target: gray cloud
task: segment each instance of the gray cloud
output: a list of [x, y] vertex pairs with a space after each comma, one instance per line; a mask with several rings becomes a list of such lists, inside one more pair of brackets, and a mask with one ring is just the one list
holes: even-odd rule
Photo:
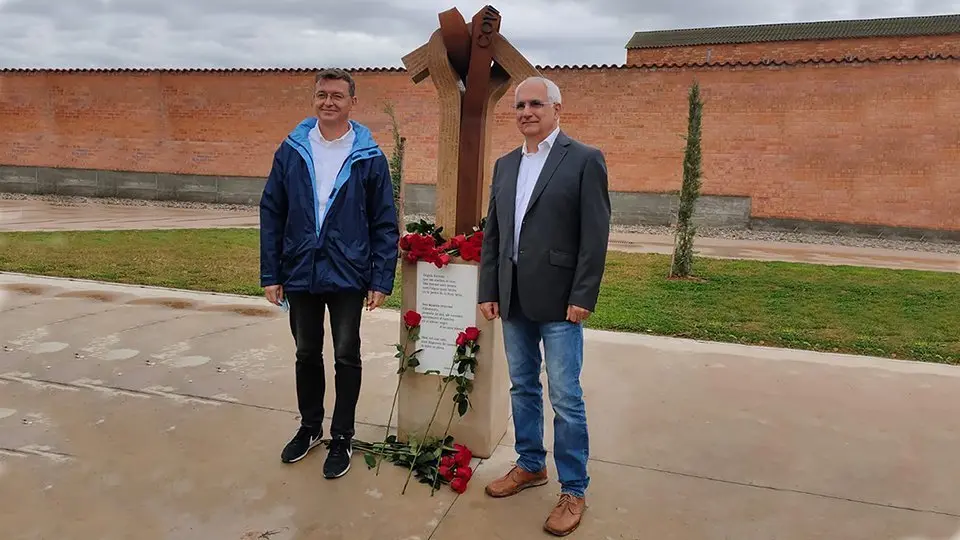
[[[438, 25], [437, 14], [453, 5], [449, 0], [359, 0], [348, 1], [297, 0], [219, 0], [0, 0], [0, 67], [72, 68], [81, 67], [243, 67], [400, 66], [402, 56], [424, 42]], [[503, 14], [502, 32], [535, 64], [622, 63], [625, 57], [624, 46], [634, 31], [692, 27], [850, 18], [939, 14], [960, 12], [960, 0], [689, 0], [681, 3], [670, 0], [559, 0], [527, 0], [495, 5]], [[455, 3], [467, 20], [487, 2], [472, 0]]]

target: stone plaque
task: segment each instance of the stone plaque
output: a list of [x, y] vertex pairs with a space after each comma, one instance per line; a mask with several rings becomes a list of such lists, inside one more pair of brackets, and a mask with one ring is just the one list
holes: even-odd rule
[[441, 269], [430, 263], [421, 261], [417, 263], [417, 295], [416, 310], [422, 316], [418, 347], [422, 351], [419, 356], [420, 365], [416, 370], [421, 373], [436, 371], [445, 376], [449, 373], [457, 347], [456, 342], [457, 335], [466, 328], [477, 325], [478, 266], [470, 264], [450, 264]]

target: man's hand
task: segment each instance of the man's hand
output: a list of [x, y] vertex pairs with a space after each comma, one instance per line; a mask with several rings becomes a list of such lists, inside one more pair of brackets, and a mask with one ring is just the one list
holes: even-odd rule
[[480, 308], [483, 315], [488, 321], [492, 320], [499, 317], [499, 306], [498, 302], [486, 302], [480, 304]]
[[368, 293], [366, 301], [366, 306], [368, 311], [371, 311], [381, 306], [384, 302], [387, 296], [381, 292], [370, 290]]
[[590, 310], [577, 306], [573, 305], [569, 305], [567, 311], [567, 320], [573, 323], [578, 324], [588, 319], [591, 314]]
[[283, 299], [283, 292], [282, 285], [273, 285], [265, 287], [265, 296], [267, 300], [271, 303], [279, 306]]

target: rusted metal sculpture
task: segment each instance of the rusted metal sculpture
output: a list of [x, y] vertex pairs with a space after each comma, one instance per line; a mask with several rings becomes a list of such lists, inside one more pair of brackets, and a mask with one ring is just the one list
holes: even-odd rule
[[[436, 224], [444, 229], [444, 236], [470, 232], [484, 214], [488, 200], [491, 175], [489, 170], [492, 110], [514, 81], [538, 74], [537, 70], [499, 34], [500, 14], [488, 5], [478, 12], [469, 26], [457, 10], [452, 9], [439, 14], [440, 25], [428, 42], [402, 59], [415, 84], [431, 78], [438, 94], [439, 129], [436, 192]], [[478, 307], [474, 316], [481, 335], [482, 344], [477, 354], [482, 368], [476, 371], [471, 398], [471, 412], [452, 427], [450, 433], [479, 458], [491, 456], [507, 429], [510, 417], [509, 380], [497, 322], [482, 319]], [[399, 440], [407, 440], [410, 435], [424, 436], [432, 414], [437, 414], [437, 378], [420, 373], [413, 373], [402, 377], [398, 400], [397, 431]], [[419, 286], [417, 264], [404, 263], [401, 310], [416, 309]], [[434, 428], [430, 436], [441, 436], [442, 431]], [[406, 335], [406, 327], [400, 325], [401, 339]], [[448, 408], [454, 405], [452, 401], [444, 399]], [[477, 266], [474, 262], [460, 264]]]
[[404, 57], [403, 62], [415, 83], [421, 82], [429, 76], [437, 89], [440, 103], [440, 126], [436, 189], [436, 222], [449, 234], [469, 233], [485, 213], [489, 181], [490, 111], [515, 80], [540, 74], [499, 32], [502, 17], [496, 9], [488, 5], [476, 13], [469, 26], [455, 7], [439, 14], [440, 28], [434, 32], [429, 42]]

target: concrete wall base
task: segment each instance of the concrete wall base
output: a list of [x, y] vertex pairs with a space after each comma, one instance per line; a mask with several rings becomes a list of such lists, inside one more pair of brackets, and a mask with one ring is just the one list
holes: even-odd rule
[[[656, 225], [669, 226], [675, 223], [679, 204], [678, 195], [666, 193], [621, 192], [611, 192], [612, 222], [616, 225], [632, 226], [643, 225]], [[698, 200], [694, 221], [702, 226], [715, 227], [745, 228], [749, 223], [751, 212], [751, 202], [749, 197], [718, 196], [702, 195]], [[433, 185], [411, 184], [404, 187], [404, 209], [407, 214], [430, 214], [434, 212], [435, 194]]]
[[193, 202], [239, 204], [258, 204], [265, 180], [262, 178], [187, 175], [118, 171], [5, 166], [0, 165], [0, 192], [34, 194], [50, 194], [92, 197], [111, 197], [152, 200], [176, 200]]
[[[10, 166], [0, 165], [0, 192], [31, 194], [53, 194], [71, 196], [102, 197], [250, 205], [258, 205], [265, 178], [189, 175], [99, 170]], [[790, 219], [752, 217], [751, 197], [703, 195], [698, 201], [694, 220], [700, 227], [765, 230], [933, 241], [960, 242], [960, 231], [928, 229]], [[670, 226], [675, 223], [679, 196], [668, 193], [611, 192], [612, 222], [617, 226]], [[409, 184], [404, 187], [404, 213], [408, 215], [433, 215], [435, 207], [435, 190], [433, 185]]]

